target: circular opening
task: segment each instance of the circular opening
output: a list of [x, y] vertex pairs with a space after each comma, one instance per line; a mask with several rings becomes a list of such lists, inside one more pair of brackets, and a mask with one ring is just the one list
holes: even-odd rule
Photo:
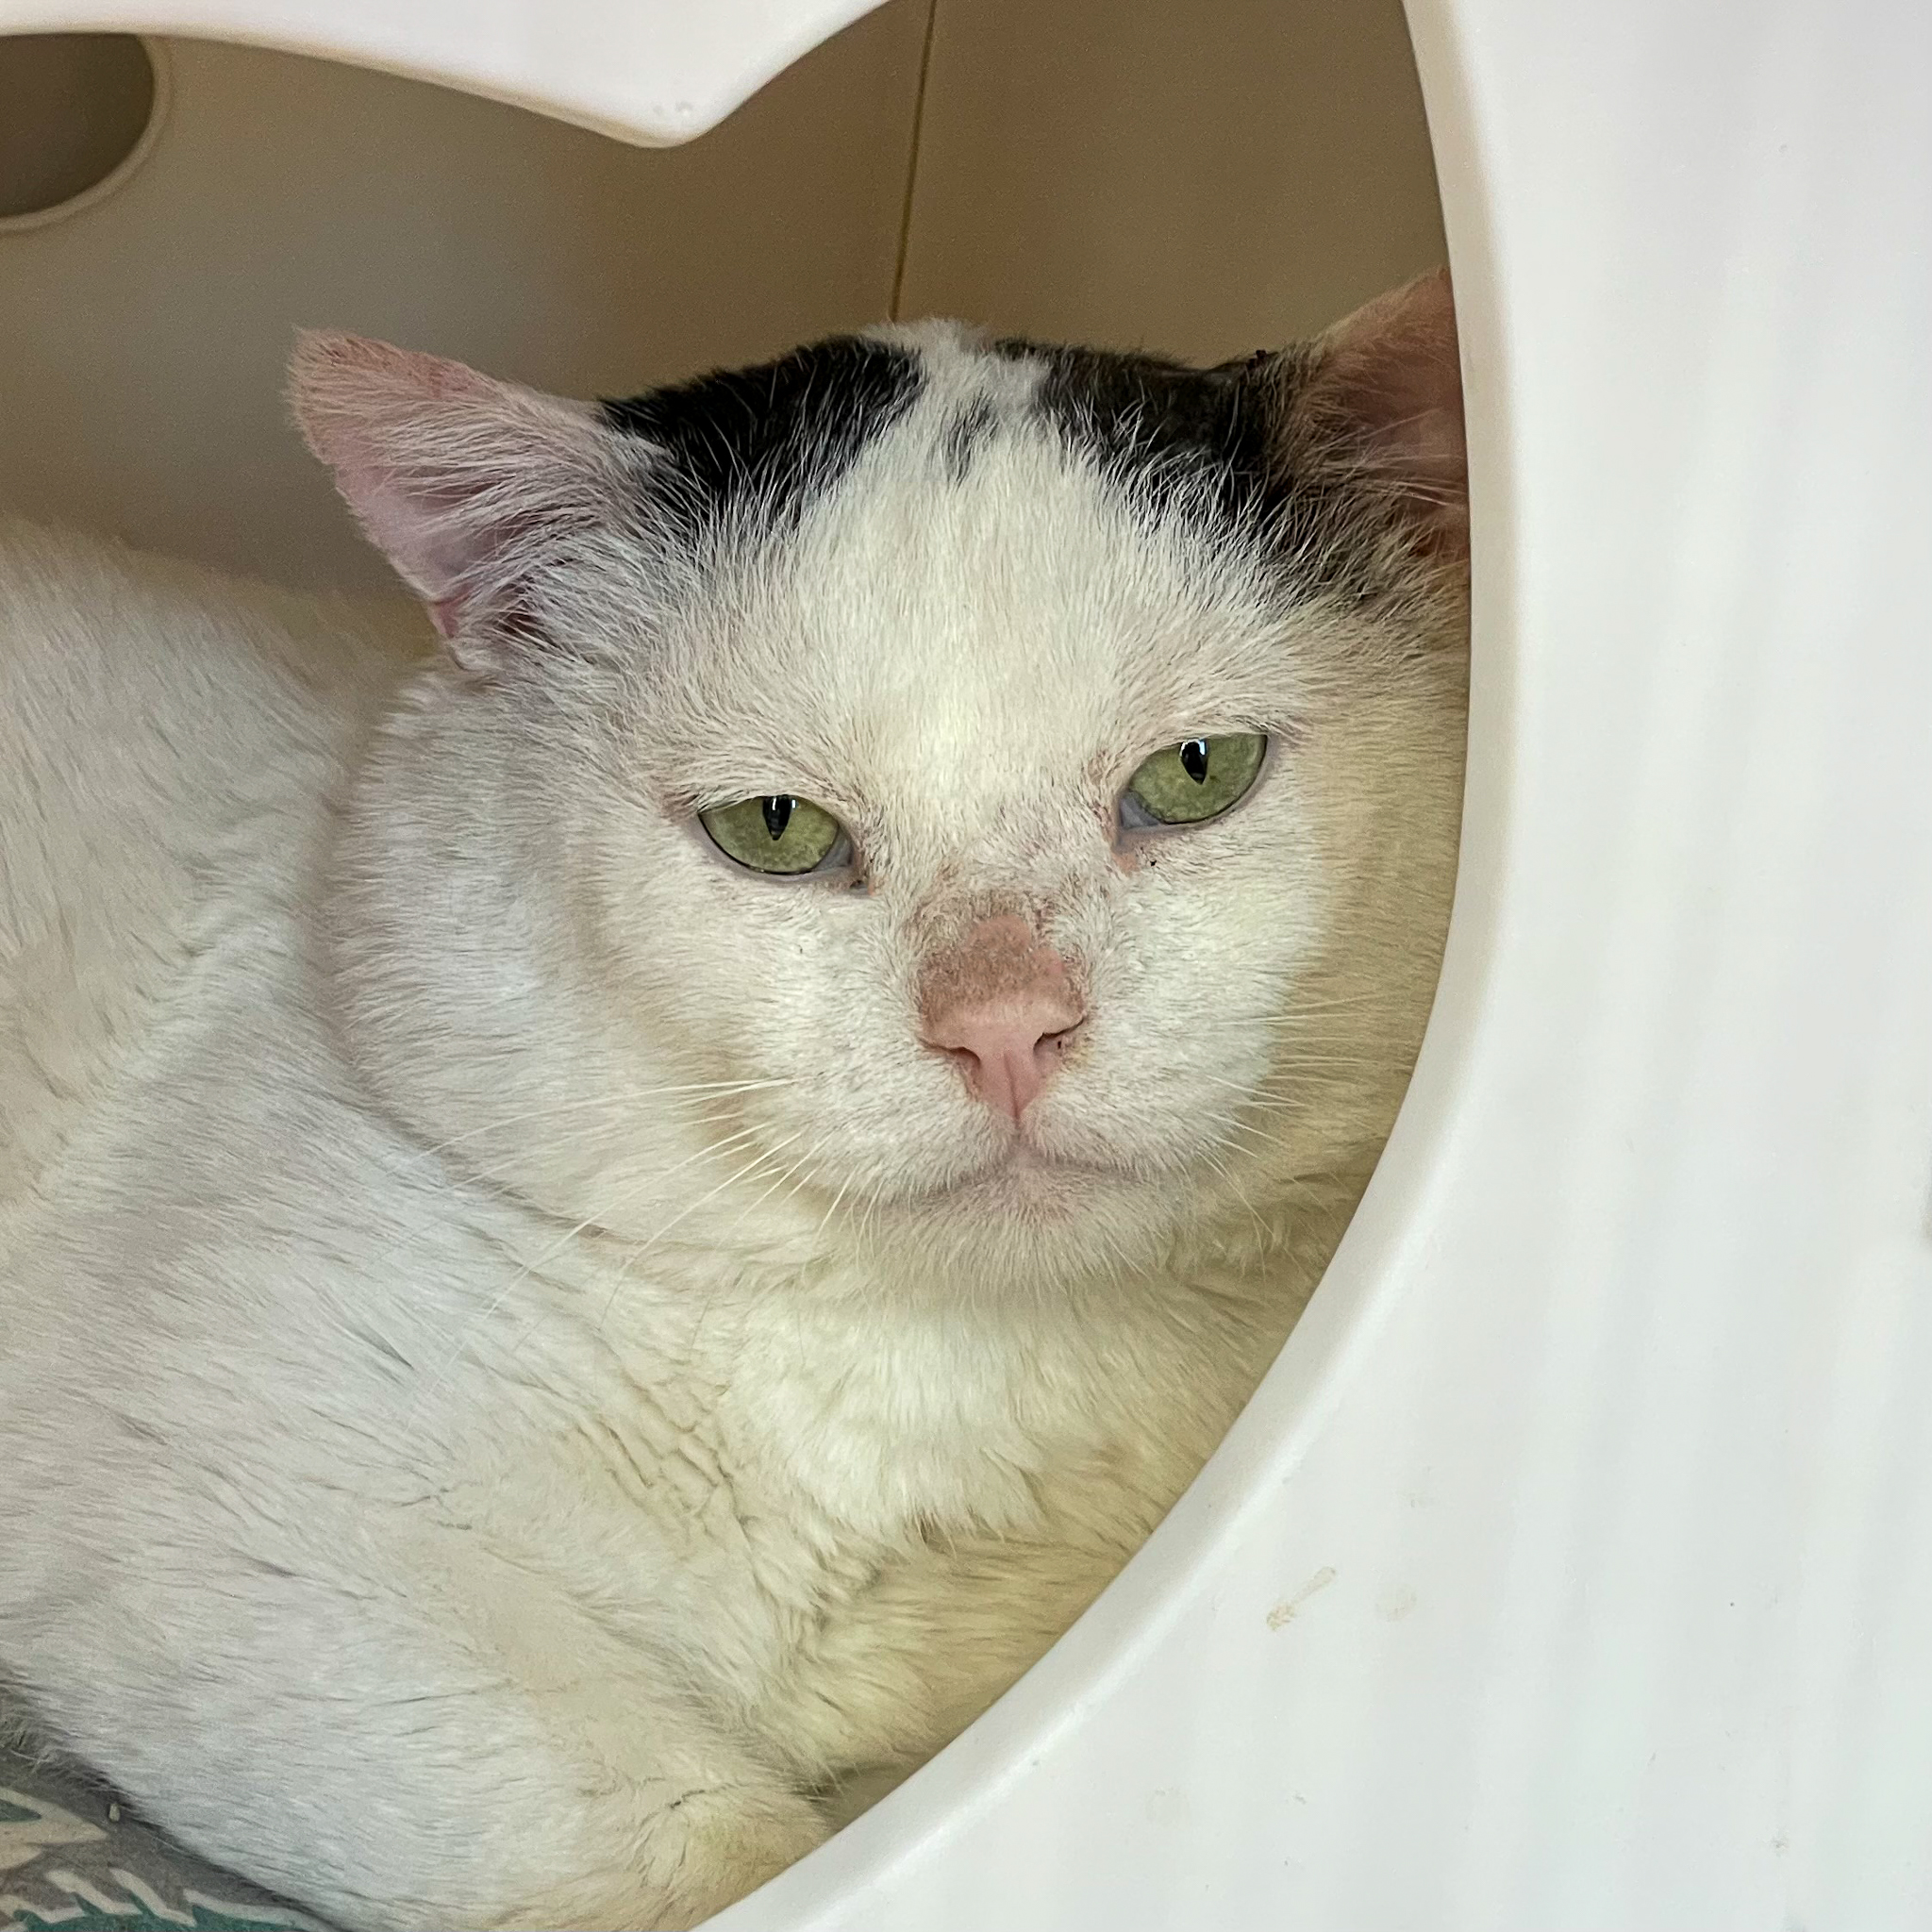
[[29, 226], [75, 211], [110, 192], [138, 166], [158, 124], [162, 87], [157, 64], [145, 43], [134, 36], [115, 34], [55, 34], [0, 38], [0, 231]]

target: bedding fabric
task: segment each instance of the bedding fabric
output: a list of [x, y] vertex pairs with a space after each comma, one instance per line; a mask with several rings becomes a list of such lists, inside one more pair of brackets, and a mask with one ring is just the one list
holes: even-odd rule
[[191, 1856], [113, 1797], [76, 1775], [0, 1741], [0, 1932], [327, 1932], [325, 1927], [258, 1889]]

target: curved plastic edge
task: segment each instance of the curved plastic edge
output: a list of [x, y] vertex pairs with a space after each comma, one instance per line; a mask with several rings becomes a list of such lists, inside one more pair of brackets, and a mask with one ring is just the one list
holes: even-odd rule
[[580, 0], [540, 8], [525, 0], [419, 0], [407, 8], [387, 0], [0, 0], [0, 33], [117, 32], [222, 41], [347, 63], [447, 87], [546, 115], [636, 145], [675, 146], [708, 131], [787, 67], [883, 2], [878, 0]]
[[1443, 965], [1422, 1053], [1382, 1160], [1309, 1307], [1229, 1435], [1163, 1523], [1108, 1589], [1034, 1669], [926, 1767], [823, 1848], [708, 1924], [718, 1932], [841, 1932], [891, 1924], [897, 1874], [943, 1853], [964, 1826], [1002, 1803], [1021, 1802], [1015, 1790], [1097, 1706], [1118, 1694], [1208, 1585], [1218, 1553], [1242, 1538], [1274, 1503], [1368, 1360], [1391, 1312], [1429, 1265], [1436, 1204], [1446, 1176], [1470, 1067], [1489, 1032], [1491, 965], [1506, 917], [1501, 897], [1513, 815], [1516, 583], [1512, 436], [1507, 405], [1509, 358], [1489, 179], [1454, 0], [1405, 0], [1432, 140], [1455, 285], [1470, 449], [1473, 530], [1473, 641], [1469, 750], [1457, 888]]

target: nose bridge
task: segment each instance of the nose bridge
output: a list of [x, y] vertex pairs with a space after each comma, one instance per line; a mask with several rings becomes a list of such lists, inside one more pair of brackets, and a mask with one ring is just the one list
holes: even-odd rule
[[[1088, 995], [1088, 967], [1105, 944], [1120, 874], [1101, 827], [1063, 808], [1054, 813], [1006, 811], [974, 824], [945, 848], [915, 863], [899, 920], [924, 1004], [926, 988], [955, 978], [971, 955], [978, 954], [977, 970], [985, 971], [1012, 944], [1011, 934], [1020, 927], [1058, 954], [1080, 996]], [[986, 947], [985, 936], [1000, 930], [1009, 935], [1006, 946]]]
[[1063, 796], [1076, 788], [1077, 778], [1039, 781], [1048, 797], [984, 794], [949, 814], [945, 828], [929, 846], [908, 851], [904, 916], [923, 959], [956, 948], [970, 929], [998, 917], [1015, 918], [1047, 940], [1078, 924], [1096, 895], [1103, 896], [1111, 862], [1106, 838], [1082, 807]]
[[928, 1030], [945, 1016], [1030, 1002], [1069, 1002], [1075, 993], [1066, 958], [1043, 938], [1034, 917], [1011, 905], [983, 912], [932, 948], [923, 963], [919, 983], [920, 1014]]
[[1077, 774], [1024, 785], [1007, 774], [991, 783], [983, 774], [941, 824], [926, 822], [923, 838], [897, 848], [886, 890], [899, 903], [891, 908], [913, 999], [924, 1021], [944, 1007], [1017, 992], [1042, 974], [1058, 980], [1040, 950], [1052, 954], [1076, 1004], [1088, 999], [1090, 968], [1103, 950], [1118, 873], [1105, 831], [1080, 794]]

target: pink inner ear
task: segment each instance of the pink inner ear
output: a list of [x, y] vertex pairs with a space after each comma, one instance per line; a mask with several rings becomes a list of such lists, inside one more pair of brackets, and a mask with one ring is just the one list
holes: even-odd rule
[[393, 475], [373, 461], [358, 462], [345, 458], [333, 469], [337, 486], [372, 541], [385, 554], [407, 584], [423, 599], [441, 636], [453, 637], [461, 617], [460, 585], [466, 565], [462, 549], [436, 517], [425, 514], [423, 506]]
[[1320, 401], [1351, 424], [1374, 472], [1408, 488], [1432, 533], [1441, 541], [1467, 541], [1467, 466], [1460, 369], [1451, 286], [1446, 271], [1439, 271], [1373, 301], [1339, 324], [1324, 338], [1326, 356], [1315, 382]]
[[300, 426], [364, 529], [426, 606], [441, 635], [454, 639], [516, 567], [516, 550], [534, 531], [592, 514], [608, 468], [591, 415], [584, 407], [494, 380], [459, 363], [354, 336], [310, 332], [300, 337], [291, 367], [291, 399]]

